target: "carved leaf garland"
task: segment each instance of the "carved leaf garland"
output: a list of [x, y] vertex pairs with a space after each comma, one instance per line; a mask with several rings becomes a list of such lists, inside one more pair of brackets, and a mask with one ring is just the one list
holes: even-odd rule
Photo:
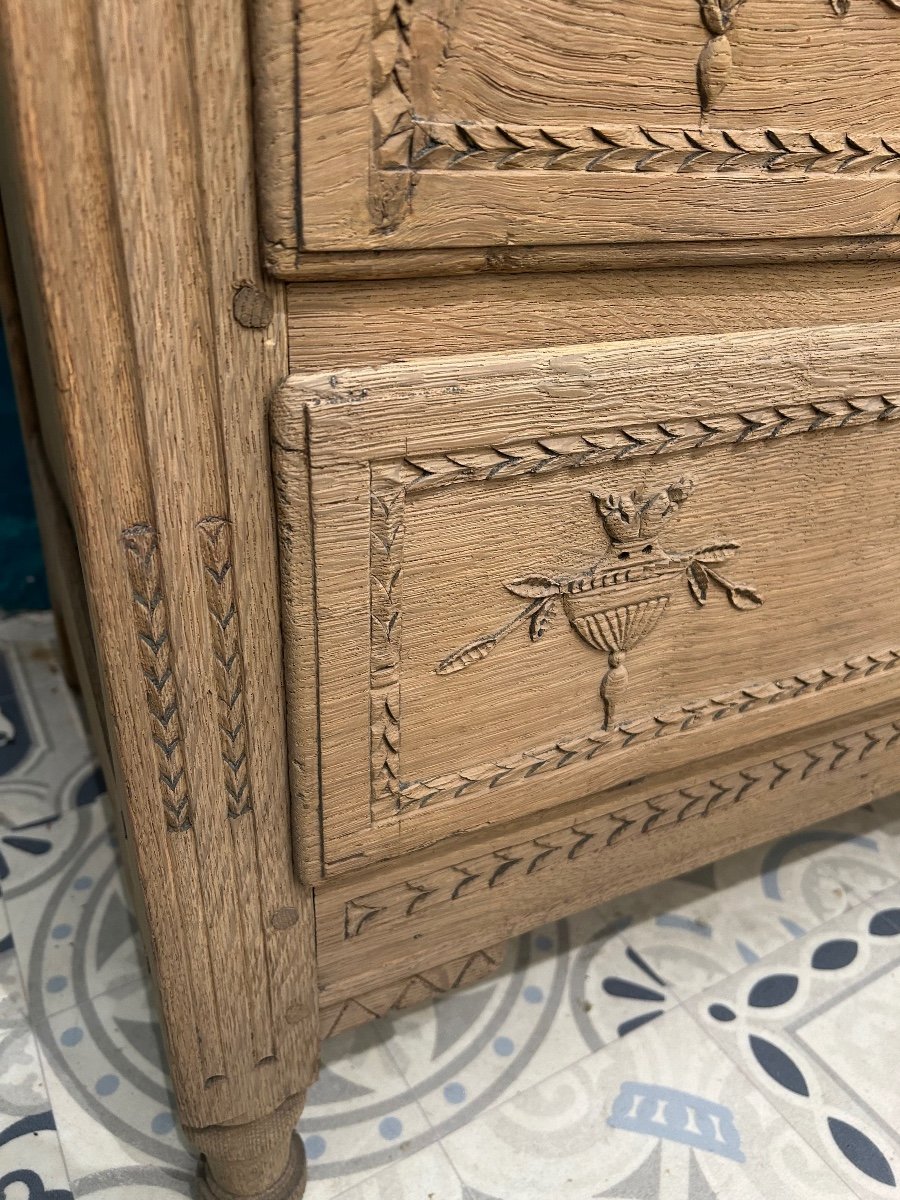
[[[733, 67], [732, 50], [728, 35], [739, 9], [746, 0], [698, 0], [701, 20], [709, 35], [709, 39], [700, 54], [697, 66], [697, 82], [702, 111], [706, 112], [715, 102], [727, 86]], [[852, 0], [828, 0], [836, 16], [845, 17], [850, 12]], [[880, 0], [883, 5], [900, 13], [900, 0]]]

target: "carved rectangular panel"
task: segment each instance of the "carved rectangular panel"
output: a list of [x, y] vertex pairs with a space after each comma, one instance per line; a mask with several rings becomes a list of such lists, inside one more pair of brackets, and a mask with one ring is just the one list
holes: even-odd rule
[[[280, 214], [282, 229], [267, 230], [268, 237], [314, 250], [512, 245], [885, 234], [894, 230], [900, 174], [900, 73], [896, 51], [900, 20], [898, 0], [597, 0], [577, 5], [557, 0], [343, 0], [303, 0], [295, 29], [297, 63], [282, 53], [266, 57], [259, 90], [265, 209]], [[273, 44], [283, 0], [262, 5], [261, 42]], [[300, 175], [299, 209], [285, 194]], [[298, 211], [300, 230], [286, 229]], [[299, 173], [291, 157], [300, 146]]]
[[893, 471], [900, 445], [900, 345], [897, 324], [887, 323], [694, 338], [423, 361], [327, 376], [291, 376], [274, 408], [274, 432], [281, 518], [288, 669], [301, 853], [307, 869], [344, 870], [545, 809], [893, 698], [900, 693], [900, 567], [893, 542], [900, 513]]

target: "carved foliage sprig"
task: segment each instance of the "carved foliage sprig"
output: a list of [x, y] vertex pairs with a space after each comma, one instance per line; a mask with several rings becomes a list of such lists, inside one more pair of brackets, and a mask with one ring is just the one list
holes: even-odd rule
[[690, 591], [693, 597], [700, 606], [705, 606], [711, 585], [723, 591], [732, 605], [739, 609], [749, 609], [762, 605], [763, 601], [759, 593], [753, 588], [747, 585], [734, 583], [714, 568], [715, 565], [727, 560], [740, 548], [737, 544], [728, 542], [711, 545], [695, 552], [686, 566], [686, 575]]
[[[735, 16], [746, 0], [698, 0], [701, 19], [709, 35], [709, 39], [701, 52], [697, 66], [697, 79], [702, 111], [708, 110], [726, 87], [733, 67], [732, 50], [728, 35], [734, 24]], [[829, 0], [830, 6], [838, 16], [843, 17], [849, 13], [852, 0]], [[900, 0], [880, 0], [884, 5], [895, 11], [900, 11]]]
[[701, 20], [710, 36], [699, 57], [697, 68], [697, 78], [702, 110], [710, 108], [727, 84], [732, 68], [732, 52], [728, 34], [736, 15], [744, 0], [699, 0]]

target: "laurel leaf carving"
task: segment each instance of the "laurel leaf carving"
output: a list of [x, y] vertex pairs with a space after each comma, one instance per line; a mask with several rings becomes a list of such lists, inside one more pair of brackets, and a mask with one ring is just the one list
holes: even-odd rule
[[455, 673], [467, 666], [486, 657], [496, 646], [499, 639], [496, 634], [491, 634], [472, 642], [449, 655], [438, 664], [436, 670], [438, 674], [445, 675]]
[[733, 63], [731, 47], [728, 38], [723, 35], [711, 37], [701, 52], [698, 62], [697, 75], [702, 107], [704, 111], [710, 108], [725, 88], [731, 75]]
[[559, 594], [560, 588], [559, 583], [547, 577], [541, 576], [531, 576], [514, 580], [504, 585], [507, 590], [517, 596], [528, 599], [535, 599], [553, 596]]

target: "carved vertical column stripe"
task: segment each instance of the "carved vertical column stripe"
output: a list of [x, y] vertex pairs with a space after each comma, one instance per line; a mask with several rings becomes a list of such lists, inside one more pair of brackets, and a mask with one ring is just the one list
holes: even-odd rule
[[261, 864], [253, 810], [253, 800], [249, 769], [249, 743], [244, 695], [244, 673], [240, 623], [234, 582], [231, 522], [223, 516], [204, 517], [196, 526], [203, 569], [216, 681], [219, 733], [225, 795], [225, 811], [231, 830], [235, 868], [234, 876], [241, 916], [247, 982], [258, 1002], [251, 1012], [249, 1039], [252, 1060], [258, 1064], [270, 1058], [275, 1052], [272, 1018], [271, 974], [266, 947], [263, 909], [259, 886]]
[[235, 598], [232, 564], [231, 524], [221, 516], [209, 516], [198, 523], [199, 544], [205, 576], [206, 595], [215, 661], [220, 733], [228, 816], [234, 820], [252, 810], [252, 793], [248, 768], [248, 749], [244, 700], [244, 683], [239, 621]]
[[396, 794], [400, 771], [399, 748], [401, 696], [400, 675], [400, 652], [402, 625], [402, 561], [405, 507], [405, 490], [399, 475], [391, 474], [389, 468], [371, 482], [370, 564], [371, 580], [371, 697], [370, 703], [373, 799], [392, 799]]
[[183, 756], [182, 735], [175, 682], [171, 662], [167, 609], [162, 586], [157, 532], [150, 525], [131, 526], [123, 532], [129, 578], [132, 590], [133, 613], [146, 689], [147, 705], [152, 726], [152, 739], [157, 751], [162, 801], [167, 828], [174, 833], [186, 832], [193, 826], [188, 783]]

